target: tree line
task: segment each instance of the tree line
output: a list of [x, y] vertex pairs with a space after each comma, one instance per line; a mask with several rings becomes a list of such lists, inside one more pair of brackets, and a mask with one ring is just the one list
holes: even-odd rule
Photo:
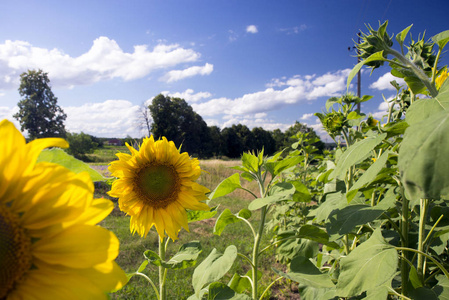
[[[292, 144], [292, 136], [299, 132], [308, 133], [310, 137], [317, 137], [313, 129], [297, 122], [283, 133], [280, 129], [268, 131], [260, 127], [250, 129], [245, 125], [239, 124], [221, 129], [216, 126], [208, 126], [201, 116], [183, 99], [160, 94], [153, 98], [150, 105], [141, 107], [139, 114], [141, 126], [148, 131], [148, 136], [152, 134], [157, 139], [163, 136], [174, 142], [176, 146], [196, 157], [202, 158], [221, 157], [235, 158], [240, 157], [243, 152], [254, 151], [264, 149], [265, 154], [270, 155]], [[66, 115], [57, 103], [57, 99], [51, 90], [48, 75], [41, 70], [30, 70], [21, 74], [21, 83], [19, 89], [19, 93], [22, 98], [18, 103], [19, 112], [13, 116], [20, 122], [22, 132], [27, 130], [29, 139], [33, 139], [45, 137], [62, 137], [68, 140], [70, 147], [67, 152], [79, 158], [83, 159], [87, 153], [92, 153], [94, 149], [103, 145], [104, 139], [95, 137], [84, 133], [71, 133], [66, 131], [64, 124]], [[324, 149], [324, 144], [319, 140], [314, 145], [320, 150]], [[125, 140], [133, 145], [135, 140], [128, 136]]]

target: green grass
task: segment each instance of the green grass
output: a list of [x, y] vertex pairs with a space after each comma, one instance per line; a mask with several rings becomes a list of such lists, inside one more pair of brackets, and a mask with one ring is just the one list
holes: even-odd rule
[[[215, 218], [189, 224], [190, 232], [181, 229], [178, 241], [168, 243], [167, 258], [176, 253], [179, 247], [183, 244], [193, 240], [200, 240], [203, 250], [198, 259], [198, 264], [205, 259], [214, 247], [222, 253], [230, 244], [235, 245], [240, 253], [250, 256], [253, 244], [252, 233], [248, 226], [244, 222], [228, 225], [221, 236], [213, 235], [213, 229], [216, 217], [225, 209], [229, 208], [234, 214], [243, 208], [247, 208], [251, 198], [241, 191], [236, 191], [228, 196], [211, 201], [210, 206], [219, 205], [219, 211]], [[136, 234], [132, 236], [129, 229], [129, 217], [119, 210], [116, 203], [115, 209], [100, 225], [114, 232], [120, 241], [120, 253], [116, 261], [126, 273], [135, 272], [144, 260], [143, 253], [147, 250], [158, 251], [158, 237], [154, 227], [145, 239]], [[186, 299], [194, 293], [191, 280], [195, 266], [184, 270], [168, 270], [166, 282], [168, 299]], [[198, 182], [212, 190], [224, 179], [236, 172], [228, 167], [238, 165], [239, 161], [224, 161], [212, 160], [210, 161], [201, 161], [201, 166], [206, 172], [202, 174]], [[111, 299], [156, 299], [153, 289], [143, 277], [134, 276], [124, 288], [111, 295]], [[263, 273], [260, 290], [263, 291], [268, 284], [277, 277], [270, 268], [276, 263], [274, 256], [274, 250], [269, 250], [262, 256], [261, 269]], [[222, 280], [226, 284], [235, 272], [244, 275], [251, 267], [238, 256], [232, 268]], [[158, 285], [158, 267], [149, 264], [144, 272]], [[106, 196], [109, 187], [105, 183], [96, 185], [96, 197]], [[250, 220], [256, 226], [261, 214], [256, 210]], [[271, 237], [267, 233], [262, 242], [262, 247], [268, 243]], [[253, 190], [258, 187], [253, 183], [245, 183], [245, 187]]]

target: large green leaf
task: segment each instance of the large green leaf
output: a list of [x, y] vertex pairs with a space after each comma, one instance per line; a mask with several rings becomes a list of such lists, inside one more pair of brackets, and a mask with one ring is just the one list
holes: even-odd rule
[[244, 294], [239, 294], [237, 293], [228, 286], [225, 284], [219, 282], [215, 282], [211, 284], [210, 283], [209, 289], [208, 300], [251, 300], [251, 297], [248, 296]]
[[354, 190], [359, 189], [367, 184], [371, 183], [376, 177], [377, 175], [385, 165], [386, 161], [388, 160], [389, 152], [387, 151], [382, 154], [363, 174], [350, 189], [349, 192]]
[[291, 182], [295, 188], [295, 192], [293, 195], [293, 200], [297, 202], [310, 202], [312, 197], [306, 185], [299, 181], [293, 181]]
[[162, 266], [166, 268], [176, 270], [180, 269], [184, 269], [195, 265], [199, 254], [203, 251], [199, 241], [192, 241], [182, 245], [176, 254], [168, 261], [162, 261], [158, 254], [152, 250], [148, 250], [144, 252], [145, 258], [152, 264], [156, 266]]
[[446, 30], [436, 35], [431, 38], [433, 42], [437, 43], [440, 49], [442, 50], [445, 46], [449, 40], [449, 30]]
[[355, 226], [362, 225], [375, 220], [384, 212], [389, 209], [395, 206], [396, 197], [387, 197], [382, 200], [379, 204], [375, 206], [363, 205], [360, 204], [347, 206], [341, 209], [336, 209], [330, 213], [326, 225], [327, 232], [331, 235], [335, 234], [339, 234], [341, 235], [350, 233], [354, 228]]
[[240, 211], [238, 215], [232, 214], [232, 213], [229, 209], [225, 209], [220, 215], [217, 219], [213, 230], [213, 233], [220, 236], [223, 231], [227, 225], [239, 222], [244, 220], [242, 219], [247, 219], [251, 216], [251, 212], [249, 210], [245, 209]]
[[241, 188], [240, 179], [240, 177], [238, 173], [234, 173], [234, 174], [227, 178], [222, 181], [209, 196], [210, 199], [213, 199], [224, 196], [232, 192], [238, 188]]
[[218, 280], [222, 278], [228, 271], [231, 267], [235, 260], [237, 256], [237, 248], [233, 245], [228, 246], [223, 254], [219, 252], [214, 248], [209, 255], [195, 270], [192, 276], [192, 284], [195, 291], [195, 295], [198, 297], [202, 288], [207, 284]]
[[440, 89], [438, 94], [435, 98], [429, 99], [421, 99], [416, 101], [411, 105], [407, 111], [406, 118], [407, 124], [412, 125], [418, 123], [431, 117], [440, 112], [449, 110], [449, 80], [446, 80]]
[[103, 181], [107, 179], [102, 175], [92, 168], [87, 164], [75, 158], [67, 153], [61, 149], [57, 148], [52, 148], [54, 149], [50, 149], [42, 151], [39, 156], [37, 162], [47, 162], [56, 163], [65, 167], [75, 173], [88, 172], [93, 182], [94, 181]]
[[449, 300], [449, 279], [445, 276], [441, 274], [442, 275], [437, 275], [436, 278], [438, 280], [438, 284], [433, 287], [432, 290], [438, 297], [438, 299], [445, 300]]
[[343, 297], [349, 297], [358, 295], [363, 292], [369, 290], [382, 286], [388, 282], [390, 282], [397, 272], [398, 256], [396, 249], [392, 246], [385, 242], [380, 229], [377, 229], [368, 240], [357, 247], [347, 256], [342, 258], [340, 262], [341, 266], [340, 274], [338, 278], [337, 289], [337, 295]]
[[329, 275], [320, 271], [308, 258], [302, 256], [298, 256], [293, 258], [290, 265], [290, 271], [286, 273], [280, 271], [273, 268], [274, 271], [280, 275], [286, 278], [297, 282], [301, 285], [309, 286], [317, 288], [331, 288], [335, 287]]
[[281, 201], [288, 200], [292, 199], [292, 196], [295, 192], [295, 187], [291, 183], [287, 182], [280, 182], [273, 186], [270, 191], [270, 195], [266, 197], [262, 198], [258, 198], [252, 201], [248, 206], [248, 210], [256, 210], [270, 204]]
[[343, 179], [345, 176], [347, 170], [352, 166], [358, 163], [367, 157], [367, 156], [376, 146], [382, 142], [382, 140], [388, 135], [385, 133], [379, 135], [371, 136], [357, 142], [346, 149], [346, 150], [338, 160], [336, 168], [331, 176], [338, 179]]
[[416, 205], [420, 199], [437, 199], [449, 197], [449, 133], [449, 113], [444, 111], [434, 116], [423, 121], [412, 125], [406, 130], [403, 141], [400, 148], [399, 154], [398, 167], [401, 175], [401, 179], [412, 206]]
[[[240, 276], [239, 274], [235, 273], [228, 284], [228, 286], [238, 293], [242, 293], [246, 291], [250, 291], [252, 287], [251, 282], [249, 278], [252, 278], [252, 269], [251, 269], [244, 275], [246, 276]], [[260, 279], [263, 275], [261, 271], [258, 271], [258, 279]]]
[[208, 211], [199, 211], [191, 210], [187, 211], [188, 221], [189, 223], [203, 220], [208, 219], [214, 217], [217, 213], [218, 205], [213, 207]]

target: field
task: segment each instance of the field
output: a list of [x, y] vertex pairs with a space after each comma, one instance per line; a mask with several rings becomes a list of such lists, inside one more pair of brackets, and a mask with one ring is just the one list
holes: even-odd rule
[[[221, 236], [214, 235], [213, 230], [215, 218], [189, 224], [190, 232], [182, 230], [179, 235], [179, 240], [169, 243], [167, 258], [175, 253], [182, 244], [194, 240], [200, 240], [203, 250], [198, 259], [198, 264], [215, 248], [222, 253], [228, 245], [234, 244], [239, 252], [249, 256], [252, 250], [252, 242], [247, 238], [252, 235], [250, 229], [241, 223], [229, 225]], [[114, 232], [120, 240], [120, 253], [116, 261], [127, 273], [135, 272], [144, 260], [143, 252], [147, 250], [158, 251], [158, 239], [155, 229], [151, 230], [146, 238], [142, 238], [136, 234], [132, 236], [129, 229], [129, 217], [119, 210], [116, 199], [112, 199], [115, 203], [115, 209], [100, 225]], [[236, 171], [229, 167], [239, 165], [240, 161], [206, 160], [201, 162], [201, 166], [204, 171], [198, 182], [212, 190], [223, 180]], [[169, 270], [167, 275], [168, 299], [187, 299], [193, 292], [191, 280], [194, 267], [183, 270], [173, 271]], [[111, 299], [156, 299], [154, 293], [150, 285], [144, 278], [136, 276], [123, 289], [111, 295]], [[224, 209], [228, 208], [234, 213], [247, 206], [251, 199], [242, 190], [237, 190], [228, 196], [213, 200], [208, 205], [213, 206], [219, 206], [217, 217]], [[275, 275], [270, 268], [276, 264], [274, 251], [267, 251], [262, 259], [262, 290], [275, 279]], [[269, 299], [276, 292], [276, 297], [270, 299], [295, 299], [290, 289], [290, 285], [283, 281], [281, 285], [275, 286], [265, 299]], [[229, 273], [232, 274], [236, 272], [243, 275], [249, 270], [249, 266], [238, 257]], [[114, 151], [127, 152], [126, 147], [116, 147], [93, 153], [99, 157], [103, 155], [113, 157]], [[96, 183], [96, 197], [104, 197], [111, 198], [106, 194], [109, 188], [106, 183]], [[149, 265], [144, 272], [157, 284], [158, 270], [156, 266]], [[107, 163], [95, 163], [90, 166], [108, 177]], [[247, 183], [246, 188], [256, 191], [258, 187], [252, 183]], [[260, 217], [259, 212], [255, 212], [251, 219], [256, 222]], [[261, 244], [267, 243], [271, 236], [268, 232]], [[227, 283], [231, 278], [227, 276], [221, 281]], [[283, 269], [280, 264], [277, 269]]]

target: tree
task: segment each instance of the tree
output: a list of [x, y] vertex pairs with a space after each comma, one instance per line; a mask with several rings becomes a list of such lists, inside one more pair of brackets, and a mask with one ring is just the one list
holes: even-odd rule
[[79, 159], [85, 160], [86, 158], [85, 154], [89, 153], [93, 153], [94, 149], [98, 148], [98, 143], [95, 142], [92, 136], [89, 135], [82, 132], [78, 134], [79, 133], [72, 133], [68, 132], [66, 135], [67, 142], [69, 143], [69, 148], [66, 149], [66, 152], [74, 156]]
[[30, 139], [46, 137], [65, 137], [66, 133], [64, 123], [66, 116], [61, 107], [57, 105], [57, 99], [51, 90], [50, 81], [46, 73], [41, 70], [29, 70], [20, 75], [21, 81], [19, 89], [19, 93], [23, 98], [18, 102], [19, 112], [13, 116], [20, 122], [22, 132], [27, 130]]
[[172, 98], [160, 94], [152, 100], [152, 104], [149, 107], [153, 121], [151, 127], [151, 131], [156, 139], [164, 136], [169, 140], [173, 141], [177, 147], [182, 146], [182, 150], [202, 157], [209, 155], [211, 151], [207, 149], [209, 138], [209, 131], [207, 125], [200, 115], [193, 111], [192, 107], [183, 99], [177, 98]]
[[151, 117], [151, 113], [149, 109], [149, 106], [144, 103], [142, 103], [139, 108], [138, 112], [137, 113], [138, 126], [141, 131], [147, 133], [144, 135], [150, 136], [151, 134], [151, 123], [152, 119]]
[[285, 133], [284, 147], [290, 147], [294, 140], [290, 138], [295, 135], [299, 132], [305, 133], [309, 133], [309, 138], [313, 139], [317, 138], [319, 140], [313, 144], [318, 149], [321, 154], [324, 148], [324, 143], [320, 140], [318, 135], [316, 134], [314, 130], [306, 125], [296, 121], [295, 124], [288, 128], [285, 132]]
[[270, 132], [269, 132], [265, 130], [261, 127], [256, 127], [252, 129], [252, 133], [254, 137], [255, 143], [255, 144], [254, 148], [258, 150], [264, 149], [264, 153], [267, 155], [271, 155], [275, 153], [277, 149], [276, 148], [276, 142]]

